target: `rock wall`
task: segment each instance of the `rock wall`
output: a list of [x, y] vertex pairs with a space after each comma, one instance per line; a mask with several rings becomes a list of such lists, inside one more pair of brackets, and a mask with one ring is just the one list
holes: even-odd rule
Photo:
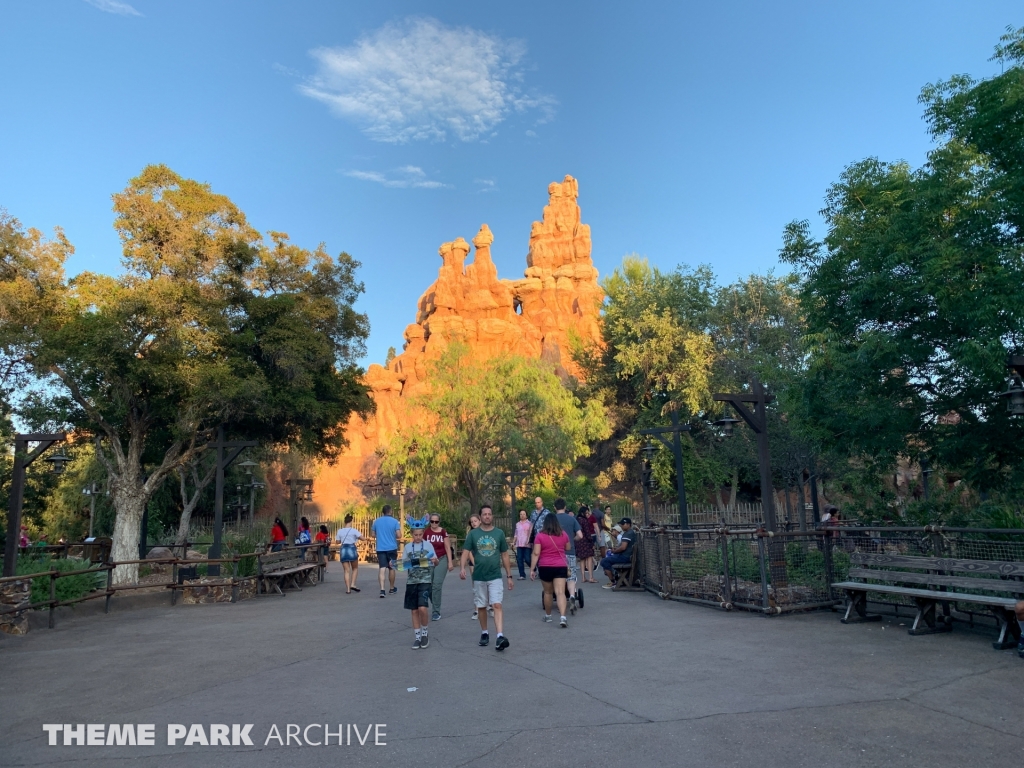
[[403, 351], [385, 367], [373, 363], [364, 376], [376, 405], [376, 414], [365, 420], [354, 416], [345, 429], [350, 446], [334, 466], [322, 466], [315, 481], [316, 501], [305, 506], [309, 516], [333, 516], [342, 502], [364, 496], [367, 482], [375, 478], [379, 462], [376, 452], [408, 421], [407, 399], [429, 386], [428, 365], [452, 340], [467, 343], [476, 359], [484, 360], [508, 353], [544, 359], [554, 364], [561, 375], [579, 375], [569, 353], [569, 337], [572, 332], [587, 341], [600, 342], [599, 314], [604, 295], [592, 262], [590, 227], [581, 222], [577, 180], [570, 176], [548, 186], [549, 201], [543, 210], [542, 220], [533, 222], [523, 279], [500, 279], [490, 253], [494, 235], [485, 223], [473, 239], [473, 260], [466, 264], [471, 245], [460, 237], [439, 247], [441, 263], [436, 281], [419, 298], [415, 322], [406, 327]]

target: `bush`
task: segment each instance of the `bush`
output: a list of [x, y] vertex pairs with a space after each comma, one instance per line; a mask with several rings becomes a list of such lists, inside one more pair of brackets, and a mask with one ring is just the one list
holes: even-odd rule
[[[81, 597], [98, 588], [106, 585], [106, 570], [93, 569], [94, 572], [59, 578], [55, 582], [55, 596], [58, 601], [72, 600]], [[55, 559], [20, 557], [17, 566], [17, 574], [24, 575], [55, 569], [61, 572], [75, 571], [91, 567], [88, 561], [75, 558]], [[31, 601], [35, 603], [49, 600], [50, 577], [42, 576], [32, 580], [31, 589]]]

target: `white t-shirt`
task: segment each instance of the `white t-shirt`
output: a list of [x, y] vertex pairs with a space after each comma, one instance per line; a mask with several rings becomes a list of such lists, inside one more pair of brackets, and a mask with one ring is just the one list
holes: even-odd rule
[[363, 538], [362, 534], [357, 529], [350, 527], [346, 527], [341, 529], [337, 532], [336, 539], [340, 544], [354, 545], [359, 539]]

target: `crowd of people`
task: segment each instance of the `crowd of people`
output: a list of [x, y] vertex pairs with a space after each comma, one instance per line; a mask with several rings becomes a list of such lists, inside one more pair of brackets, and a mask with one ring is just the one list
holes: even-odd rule
[[[613, 524], [610, 505], [602, 509], [584, 504], [573, 514], [561, 498], [554, 500], [554, 512], [546, 508], [542, 497], [535, 498], [532, 513], [520, 509], [510, 543], [504, 531], [495, 525], [492, 507], [484, 505], [469, 517], [460, 558], [456, 564], [454, 543], [437, 514], [407, 518], [412, 538], [399, 550], [402, 526], [387, 504], [369, 529], [377, 555], [379, 598], [397, 594], [396, 571], [407, 571], [404, 606], [411, 613], [415, 650], [429, 647], [429, 624], [442, 618], [443, 587], [446, 576], [458, 566], [460, 579], [472, 581], [472, 618], [480, 624], [479, 646], [489, 646], [493, 622], [495, 650], [501, 652], [511, 645], [504, 631], [504, 592], [514, 590], [516, 580], [540, 580], [544, 623], [554, 622], [556, 607], [559, 628], [567, 628], [569, 619], [585, 606], [581, 583], [598, 583], [596, 576], [599, 569], [608, 577], [607, 590], [614, 585], [613, 565], [630, 562], [637, 535], [628, 516]], [[334, 537], [340, 548], [346, 595], [360, 591], [357, 584], [359, 558], [358, 545], [364, 534], [352, 525], [353, 517], [348, 515]], [[274, 545], [287, 539], [289, 533], [279, 519], [275, 521]], [[309, 542], [309, 526], [303, 517], [298, 535]], [[313, 542], [320, 545], [328, 532], [322, 525]], [[518, 576], [513, 575], [512, 551]]]

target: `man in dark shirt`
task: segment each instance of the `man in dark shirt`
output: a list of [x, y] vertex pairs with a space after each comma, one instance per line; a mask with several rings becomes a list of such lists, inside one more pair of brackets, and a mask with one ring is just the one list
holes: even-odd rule
[[554, 502], [556, 516], [563, 531], [568, 535], [572, 550], [566, 554], [568, 573], [567, 585], [569, 592], [569, 611], [574, 616], [577, 609], [577, 586], [578, 574], [575, 550], [575, 542], [582, 539], [583, 534], [581, 526], [575, 516], [566, 511], [566, 502], [561, 497]]
[[633, 529], [632, 520], [627, 517], [621, 519], [619, 524], [623, 531], [621, 538], [617, 545], [613, 545], [610, 551], [601, 561], [600, 565], [609, 579], [609, 583], [601, 587], [609, 590], [614, 586], [615, 578], [612, 566], [619, 564], [630, 564], [632, 560], [633, 548], [637, 540], [637, 532]]

